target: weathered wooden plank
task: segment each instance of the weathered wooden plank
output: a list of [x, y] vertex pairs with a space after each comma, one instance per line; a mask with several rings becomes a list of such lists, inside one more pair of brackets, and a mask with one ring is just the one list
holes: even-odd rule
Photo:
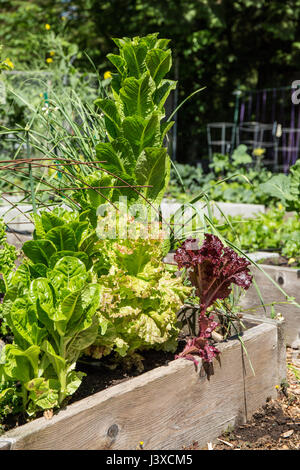
[[208, 382], [206, 377], [196, 372], [193, 363], [182, 359], [173, 361], [167, 366], [160, 367], [84, 399], [62, 410], [49, 421], [41, 418], [8, 433], [3, 437], [13, 439], [12, 449], [135, 449], [140, 440], [144, 441], [146, 449], [179, 449], [197, 440], [201, 446], [214, 439], [227, 427], [245, 421], [268, 397], [276, 395], [275, 385], [280, 382], [278, 363], [277, 330], [275, 322], [259, 324], [244, 333], [244, 341], [256, 374], [252, 374], [250, 366], [239, 341], [234, 339], [220, 345], [221, 354], [221, 366], [216, 362], [214, 366], [215, 372]]
[[[300, 284], [299, 271], [292, 268], [265, 265], [261, 265], [264, 271], [275, 281], [276, 281], [289, 296], [295, 297], [296, 302], [300, 304]], [[300, 347], [300, 309], [290, 304], [280, 304], [275, 306], [275, 311], [282, 314], [286, 319], [285, 335], [287, 344], [295, 348]], [[252, 271], [264, 301], [267, 304], [271, 302], [285, 302], [286, 300], [284, 296], [265, 275], [265, 274], [258, 269], [254, 267]], [[258, 315], [265, 316], [266, 315], [260, 301], [256, 288], [252, 286], [241, 300], [241, 305], [246, 308], [258, 307], [252, 313]], [[266, 307], [267, 315], [270, 316], [270, 311], [271, 307]]]
[[8, 439], [0, 439], [0, 450], [11, 450], [12, 441]]
[[26, 235], [18, 233], [12, 232], [8, 232], [6, 233], [7, 241], [8, 243], [14, 246], [19, 250], [20, 250], [25, 242], [32, 239], [32, 235]]
[[[286, 376], [286, 342], [285, 337], [286, 321], [283, 317], [282, 319], [276, 320], [277, 330], [277, 354], [278, 374], [278, 378], [280, 383]], [[243, 318], [243, 322], [245, 325], [249, 322], [253, 322], [257, 324], [274, 324], [274, 320], [270, 318], [259, 317], [252, 315], [246, 314]]]

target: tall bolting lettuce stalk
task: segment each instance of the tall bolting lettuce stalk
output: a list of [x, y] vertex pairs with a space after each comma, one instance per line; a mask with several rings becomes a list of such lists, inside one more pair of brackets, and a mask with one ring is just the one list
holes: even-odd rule
[[[142, 195], [141, 202], [146, 199], [152, 203], [159, 204], [165, 192], [170, 176], [170, 159], [164, 144], [164, 140], [173, 123], [165, 120], [165, 112], [164, 105], [171, 91], [176, 88], [176, 82], [165, 78], [171, 67], [172, 63], [171, 50], [166, 48], [170, 40], [164, 39], [158, 39], [158, 32], [144, 37], [113, 39], [119, 49], [119, 55], [111, 54], [107, 56], [116, 69], [116, 73], [112, 73], [111, 88], [111, 98], [97, 99], [94, 104], [98, 105], [105, 117], [108, 142], [97, 144], [96, 151], [98, 160], [107, 161], [102, 166], [107, 172], [117, 176], [129, 184], [146, 187], [137, 189]], [[135, 200], [139, 197], [136, 191], [125, 189], [115, 189], [111, 197], [114, 201], [121, 195], [127, 195], [129, 199]]]

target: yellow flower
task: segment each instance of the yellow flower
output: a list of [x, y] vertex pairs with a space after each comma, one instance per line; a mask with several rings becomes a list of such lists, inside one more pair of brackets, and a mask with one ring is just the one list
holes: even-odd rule
[[50, 30], [51, 28], [50, 24], [45, 24], [45, 28], [46, 30]]
[[51, 178], [53, 178], [51, 177], [57, 178], [57, 172], [56, 170], [52, 168], [48, 168], [48, 173]]
[[280, 387], [281, 386], [277, 385], [274, 387], [278, 390]]
[[253, 150], [253, 155], [257, 157], [261, 157], [265, 152], [265, 149], [261, 148], [257, 148]]
[[53, 59], [51, 58], [47, 58], [46, 61], [48, 63], [52, 63], [53, 61]]
[[49, 55], [50, 53], [50, 57], [51, 55], [52, 57], [56, 54], [55, 53], [54, 51], [50, 51]]
[[43, 98], [44, 94], [43, 96], [43, 92], [42, 94], [41, 92], [39, 96], [42, 98]]
[[281, 210], [283, 209], [283, 205], [280, 203], [278, 203], [278, 209]]
[[107, 79], [112, 78], [112, 75], [110, 71], [106, 71], [104, 74], [104, 79], [106, 80]]
[[11, 69], [15, 68], [14, 67], [14, 65], [12, 61], [8, 58], [7, 57], [4, 61], [4, 64]]
[[290, 258], [288, 262], [288, 264], [291, 264], [295, 262], [297, 260], [294, 258]]

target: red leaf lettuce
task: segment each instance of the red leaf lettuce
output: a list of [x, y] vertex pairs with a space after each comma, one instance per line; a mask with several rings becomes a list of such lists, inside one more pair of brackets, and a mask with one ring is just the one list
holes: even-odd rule
[[213, 320], [213, 316], [209, 317], [206, 316], [207, 309], [218, 299], [222, 300], [230, 295], [233, 283], [245, 289], [249, 288], [253, 280], [248, 267], [251, 263], [244, 258], [239, 256], [233, 249], [224, 246], [217, 236], [210, 234], [205, 234], [205, 240], [199, 249], [197, 239], [187, 239], [177, 250], [174, 258], [179, 268], [186, 268], [188, 272], [190, 281], [196, 289], [196, 294], [200, 299], [199, 330], [199, 337], [188, 340], [187, 344], [184, 350], [178, 357], [184, 357], [191, 359], [195, 362], [195, 358], [191, 355], [197, 354], [206, 362], [212, 362], [213, 358], [220, 353], [214, 346], [210, 345], [209, 341], [212, 331], [219, 325]]

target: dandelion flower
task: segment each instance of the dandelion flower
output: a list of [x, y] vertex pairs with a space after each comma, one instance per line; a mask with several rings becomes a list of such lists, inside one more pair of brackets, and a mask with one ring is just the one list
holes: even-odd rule
[[46, 30], [50, 30], [51, 28], [50, 24], [45, 24], [45, 28]]
[[257, 148], [253, 150], [253, 155], [257, 157], [261, 157], [265, 152], [265, 149], [263, 148]]
[[8, 58], [7, 57], [4, 61], [4, 64], [11, 69], [15, 68], [14, 67], [14, 65], [12, 61]]
[[49, 53], [52, 58], [55, 54], [55, 51], [50, 51]]
[[53, 59], [50, 57], [46, 59], [46, 61], [48, 64], [53, 62]]
[[112, 78], [112, 75], [110, 71], [106, 71], [104, 74], [104, 79], [106, 80], [107, 79]]

